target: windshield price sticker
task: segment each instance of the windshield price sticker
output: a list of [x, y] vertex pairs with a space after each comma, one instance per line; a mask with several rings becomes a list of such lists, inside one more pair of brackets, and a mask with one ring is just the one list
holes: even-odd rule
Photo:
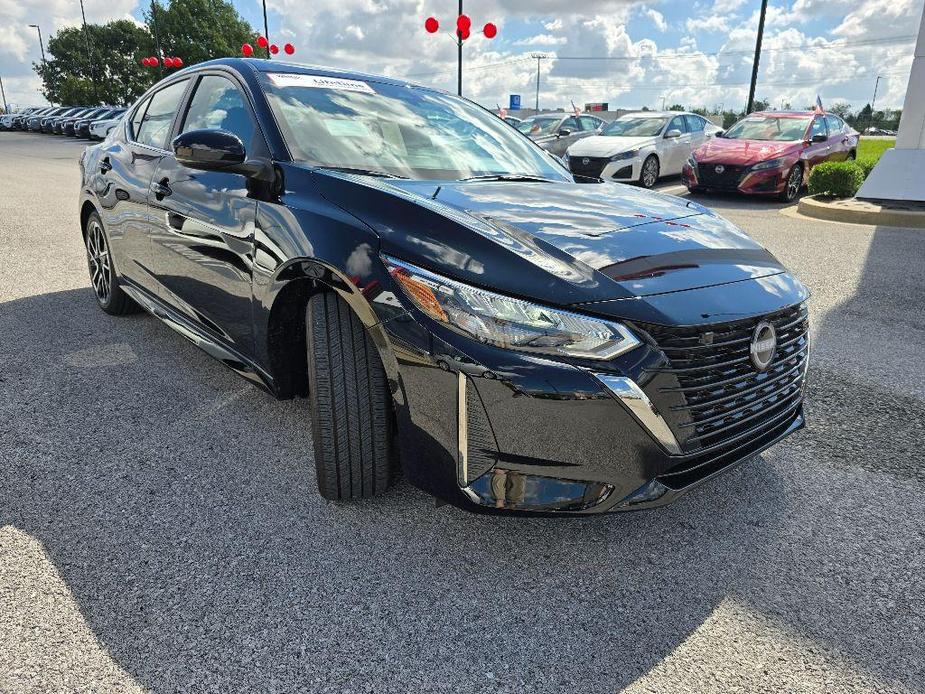
[[374, 90], [368, 83], [361, 81], [341, 78], [291, 73], [268, 73], [269, 79], [278, 87], [302, 87], [328, 89], [360, 92], [374, 94]]

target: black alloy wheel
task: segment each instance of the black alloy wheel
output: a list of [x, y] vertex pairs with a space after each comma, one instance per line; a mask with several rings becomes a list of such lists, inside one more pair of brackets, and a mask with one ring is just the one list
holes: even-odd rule
[[92, 286], [98, 303], [102, 310], [112, 315], [122, 315], [138, 311], [138, 306], [121, 288], [112, 258], [106, 233], [98, 214], [94, 211], [88, 220], [85, 238], [88, 266]]

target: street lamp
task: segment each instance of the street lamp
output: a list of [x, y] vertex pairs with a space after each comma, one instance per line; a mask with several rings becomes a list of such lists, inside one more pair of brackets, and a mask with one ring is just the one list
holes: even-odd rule
[[9, 109], [6, 100], [4, 88], [3, 89], [2, 77], [0, 77], [0, 98], [2, 98], [3, 109], [5, 114], [9, 113]]
[[84, 4], [83, 0], [80, 0], [80, 4], [82, 17], [83, 29], [85, 37], [87, 57], [88, 65], [92, 83], [93, 83], [93, 92], [95, 101], [99, 101], [96, 76], [96, 72], [94, 64], [93, 55], [89, 33], [87, 26], [85, 17]]
[[44, 47], [41, 30], [39, 24], [30, 24], [29, 27], [37, 29], [38, 35], [38, 40], [39, 42], [43, 65], [45, 64], [46, 60], [44, 51]]
[[541, 53], [532, 53], [530, 57], [537, 60], [536, 94], [535, 109], [538, 114], [540, 110], [539, 107], [540, 80], [541, 74], [540, 66], [542, 60], [548, 59], [549, 56]]

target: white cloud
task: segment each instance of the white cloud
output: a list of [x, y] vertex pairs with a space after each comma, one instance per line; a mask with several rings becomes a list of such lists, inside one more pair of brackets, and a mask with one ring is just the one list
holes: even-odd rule
[[565, 37], [558, 37], [551, 34], [541, 34], [535, 36], [529, 37], [512, 42], [512, 46], [524, 46], [528, 47], [543, 46], [551, 46], [562, 45], [568, 42]]
[[688, 18], [685, 24], [687, 31], [691, 33], [704, 32], [729, 32], [729, 26], [726, 18], [718, 15], [707, 15], [702, 17], [696, 17]]
[[642, 11], [643, 15], [649, 18], [653, 23], [658, 31], [665, 32], [668, 27], [667, 21], [662, 13], [652, 8], [644, 8]]

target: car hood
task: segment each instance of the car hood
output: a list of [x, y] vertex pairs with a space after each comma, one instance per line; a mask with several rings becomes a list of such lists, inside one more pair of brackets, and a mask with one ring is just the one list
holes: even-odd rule
[[383, 252], [472, 284], [559, 305], [632, 298], [741, 281], [785, 272], [777, 259], [738, 228], [697, 204], [672, 196], [613, 183], [441, 182], [388, 180], [327, 171], [315, 174], [321, 194], [370, 226], [381, 238]]
[[636, 149], [654, 144], [657, 138], [650, 137], [593, 136], [579, 140], [569, 147], [568, 154], [574, 156], [608, 157], [632, 149]]
[[736, 165], [750, 165], [766, 160], [799, 153], [802, 148], [802, 142], [781, 142], [738, 139], [712, 138], [696, 150], [695, 157], [698, 162], [731, 164]]

